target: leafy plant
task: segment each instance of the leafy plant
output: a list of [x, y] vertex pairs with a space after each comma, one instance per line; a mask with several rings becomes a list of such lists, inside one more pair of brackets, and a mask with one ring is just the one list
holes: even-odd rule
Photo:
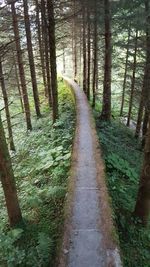
[[106, 169], [108, 188], [112, 199], [113, 211], [113, 217], [117, 226], [121, 249], [123, 262], [125, 267], [150, 267], [150, 253], [149, 255], [150, 247], [150, 228], [142, 228], [139, 224], [134, 218], [132, 214], [134, 209], [138, 186], [141, 166], [143, 154], [140, 148], [140, 143], [135, 139], [131, 130], [127, 128], [119, 122], [117, 120], [110, 123], [105, 122], [101, 122], [97, 119], [97, 129], [103, 153], [103, 158], [105, 159]]
[[57, 248], [57, 244], [61, 236], [61, 232], [63, 221], [63, 207], [67, 189], [67, 184], [69, 175], [71, 154], [75, 120], [75, 112], [74, 101], [70, 91], [62, 82], [59, 82], [59, 111], [60, 117], [58, 121], [52, 126], [49, 113], [45, 113], [43, 117], [37, 121], [33, 119], [33, 130], [30, 134], [25, 132], [25, 127], [19, 124], [15, 131], [15, 141], [17, 150], [16, 154], [12, 154], [12, 161], [18, 189], [19, 199], [24, 219], [23, 229], [15, 229], [10, 232], [7, 223], [7, 215], [4, 203], [4, 194], [0, 186], [0, 206], [1, 210], [0, 217], [0, 266], [17, 267], [22, 267], [26, 266], [39, 267], [53, 266]]

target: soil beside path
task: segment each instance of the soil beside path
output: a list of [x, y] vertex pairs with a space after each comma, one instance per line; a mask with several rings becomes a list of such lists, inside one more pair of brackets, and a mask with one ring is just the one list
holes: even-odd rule
[[103, 165], [103, 163], [101, 159], [99, 145], [92, 113], [88, 103], [86, 97], [77, 84], [68, 78], [64, 78], [64, 79], [72, 89], [75, 96], [77, 117], [75, 138], [74, 143], [72, 161], [72, 166], [69, 191], [67, 201], [65, 230], [62, 248], [58, 266], [61, 267], [110, 267], [114, 266], [119, 267], [121, 266], [120, 256], [117, 247], [117, 242], [115, 236], [115, 231], [111, 217], [111, 210], [109, 204], [109, 199], [105, 183]]

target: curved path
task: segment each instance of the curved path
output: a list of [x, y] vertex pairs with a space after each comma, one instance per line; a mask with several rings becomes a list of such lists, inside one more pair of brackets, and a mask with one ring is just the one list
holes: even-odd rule
[[65, 231], [60, 259], [59, 260], [59, 267], [94, 267], [121, 266], [120, 256], [119, 255], [114, 236], [114, 229], [111, 217], [111, 210], [108, 203], [109, 201], [104, 178], [103, 163], [101, 159], [97, 136], [94, 122], [91, 111], [86, 98], [84, 94], [76, 83], [67, 78], [63, 78], [73, 90], [75, 96], [77, 116], [76, 129], [73, 151], [72, 163], [72, 167], [66, 212], [66, 216]]

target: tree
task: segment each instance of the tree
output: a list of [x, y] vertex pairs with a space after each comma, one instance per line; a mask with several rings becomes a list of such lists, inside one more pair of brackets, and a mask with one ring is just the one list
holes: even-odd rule
[[86, 10], [85, 1], [87, 0], [83, 0], [82, 7], [82, 12], [83, 28], [83, 90], [86, 94], [87, 92], [87, 82], [86, 84], [87, 80], [87, 58], [86, 51], [87, 53], [86, 40]]
[[128, 30], [128, 34], [127, 47], [126, 56], [125, 69], [124, 78], [123, 85], [122, 96], [121, 105], [120, 116], [123, 116], [123, 109], [124, 107], [125, 93], [126, 86], [127, 74], [128, 65], [129, 51], [130, 35], [131, 33], [131, 25], [130, 25]]
[[104, 3], [104, 10], [105, 16], [104, 14], [105, 26], [105, 58], [104, 75], [104, 79], [103, 98], [103, 104], [102, 108], [101, 119], [106, 120], [110, 120], [111, 118], [111, 64], [112, 58], [111, 60], [112, 55], [111, 38], [111, 33], [110, 14], [110, 4], [109, 0], [105, 0]]
[[145, 0], [146, 20], [146, 60], [145, 81], [145, 97], [146, 109], [148, 112], [148, 118], [149, 116], [148, 123], [148, 129], [147, 134], [144, 151], [144, 158], [143, 165], [141, 173], [139, 186], [136, 204], [134, 213], [137, 217], [141, 219], [142, 223], [146, 225], [148, 222], [149, 215], [150, 211], [150, 114], [150, 94], [149, 90], [150, 80], [150, 20], [149, 11], [150, 9], [149, 4], [149, 0]]
[[6, 142], [5, 138], [4, 131], [1, 119], [1, 116], [0, 119], [0, 176], [2, 185], [4, 192], [8, 214], [10, 225], [12, 227], [16, 226], [18, 224], [22, 221], [22, 216], [18, 200], [16, 187], [15, 180], [13, 172], [10, 158]]
[[20, 40], [20, 36], [19, 32], [17, 16], [14, 2], [12, 2], [11, 5], [13, 27], [15, 39], [17, 55], [17, 57], [19, 69], [20, 78], [21, 84], [22, 93], [23, 97], [24, 105], [26, 120], [27, 128], [28, 130], [32, 130], [31, 117], [30, 112], [30, 108], [28, 96], [26, 84], [25, 74], [23, 62], [21, 47]]
[[97, 0], [94, 0], [94, 25], [93, 42], [93, 76], [92, 87], [93, 95], [92, 106], [95, 107], [96, 90], [94, 89], [96, 89], [97, 69], [97, 62], [98, 44], [97, 37], [98, 39], [97, 35], [98, 31], [97, 14]]
[[44, 48], [44, 55], [46, 71], [46, 85], [47, 83], [46, 90], [46, 97], [48, 94], [49, 106], [50, 108], [52, 105], [52, 91], [51, 84], [50, 67], [49, 53], [48, 44], [48, 32], [47, 17], [45, 4], [45, 0], [41, 0], [41, 8], [42, 24], [42, 41]]
[[34, 100], [35, 108], [37, 116], [37, 117], [41, 117], [40, 108], [39, 98], [37, 84], [35, 68], [34, 59], [32, 44], [31, 35], [30, 23], [28, 11], [28, 4], [27, 0], [23, 0], [24, 12], [25, 30], [26, 30], [27, 46], [28, 54], [30, 70], [31, 75], [31, 79], [33, 91]]
[[[36, 22], [37, 32], [38, 38], [39, 48], [39, 52], [41, 64], [42, 74], [43, 81], [45, 92], [45, 96], [47, 96], [47, 91], [46, 74], [45, 66], [44, 53], [44, 42], [42, 42], [42, 33], [41, 24], [42, 24], [40, 20], [40, 12], [38, 0], [35, 0], [36, 8]], [[42, 1], [41, 4], [42, 6]]]
[[90, 82], [91, 78], [90, 80], [91, 76], [91, 7], [90, 3], [88, 3], [87, 10], [87, 97], [89, 101], [90, 99]]
[[138, 30], [136, 30], [135, 37], [135, 46], [134, 50], [133, 63], [133, 72], [132, 77], [131, 90], [129, 104], [129, 109], [128, 114], [127, 125], [129, 128], [130, 124], [131, 116], [133, 101], [135, 86], [135, 78], [136, 78], [135, 76], [136, 72], [137, 56], [137, 50], [138, 34]]
[[15, 151], [15, 147], [13, 137], [12, 128], [10, 115], [9, 106], [8, 98], [6, 89], [5, 84], [4, 76], [3, 71], [2, 63], [2, 59], [0, 56], [0, 82], [3, 96], [5, 108], [6, 116], [8, 131], [9, 137], [10, 149], [14, 151]]
[[55, 31], [55, 26], [54, 9], [54, 5], [53, 0], [47, 0], [48, 18], [48, 32], [49, 38], [50, 56], [51, 75], [52, 97], [52, 101], [53, 105], [52, 104], [53, 112], [53, 123], [55, 122], [58, 117], [58, 100], [57, 77], [56, 58], [56, 50]]

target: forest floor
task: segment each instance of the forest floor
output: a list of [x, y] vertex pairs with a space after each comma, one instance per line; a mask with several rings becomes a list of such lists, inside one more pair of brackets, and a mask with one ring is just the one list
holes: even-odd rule
[[90, 108], [85, 95], [76, 83], [68, 79], [66, 80], [70, 85], [75, 93], [77, 115], [76, 132], [73, 150], [71, 180], [70, 179], [71, 188], [69, 192], [69, 201], [67, 209], [67, 216], [65, 228], [65, 233], [60, 262], [60, 267], [92, 267], [121, 266], [120, 259], [116, 244], [116, 240], [113, 234], [114, 229], [112, 224], [111, 215], [111, 211], [108, 202], [108, 198], [103, 171], [103, 163], [100, 157], [100, 154], [95, 126]]
[[[13, 129], [15, 138], [16, 152], [11, 155], [17, 186], [20, 204], [24, 220], [23, 224], [14, 229], [10, 230], [8, 220], [2, 188], [0, 186], [0, 266], [14, 267], [33, 266], [31, 267], [52, 266], [53, 265], [61, 237], [64, 215], [63, 211], [68, 181], [70, 166], [70, 162], [72, 147], [72, 140], [74, 135], [75, 117], [75, 109], [74, 100], [70, 91], [63, 82], [59, 81], [59, 110], [60, 118], [53, 126], [50, 112], [48, 106], [45, 110], [45, 98], [41, 106], [43, 117], [38, 120], [32, 115], [33, 131], [27, 133], [25, 125], [22, 123], [23, 119], [21, 115], [13, 120], [13, 124], [17, 125]], [[20, 103], [14, 103], [13, 107]], [[18, 110], [12, 111], [18, 114]]]
[[95, 113], [97, 125], [97, 130], [103, 153], [103, 158], [105, 161], [108, 188], [111, 196], [113, 209], [114, 213], [113, 214], [114, 219], [118, 232], [124, 267], [150, 267], [150, 225], [146, 228], [142, 227], [140, 223], [132, 217], [134, 209], [137, 195], [140, 173], [143, 157], [143, 153], [141, 149], [141, 140], [137, 140], [135, 139], [133, 130], [129, 129], [116, 119], [111, 121], [111, 123], [101, 122], [99, 119], [99, 112]]

